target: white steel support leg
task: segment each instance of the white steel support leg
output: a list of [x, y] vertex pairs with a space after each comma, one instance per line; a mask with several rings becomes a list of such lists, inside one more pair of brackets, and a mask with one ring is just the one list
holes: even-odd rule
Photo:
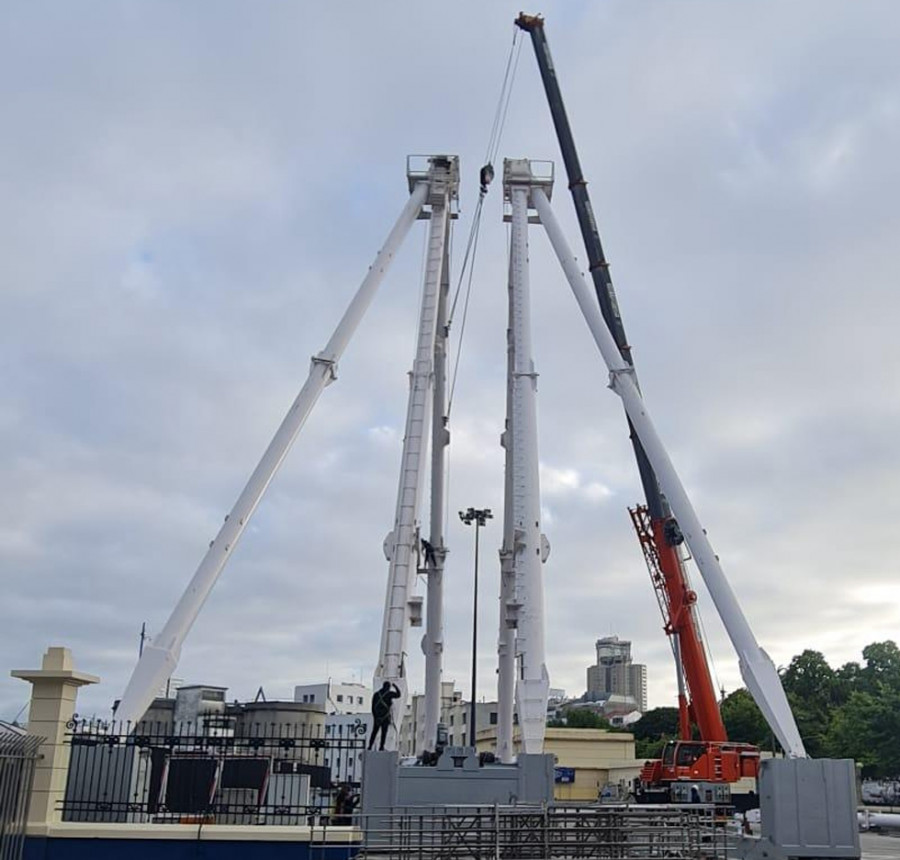
[[[500, 440], [505, 452], [505, 478], [503, 534], [503, 541], [500, 553], [500, 585], [498, 641], [498, 712], [496, 756], [503, 763], [514, 762], [513, 734], [514, 715], [516, 636], [515, 625], [517, 621], [514, 554], [515, 534], [513, 503], [513, 436], [511, 428], [512, 421], [513, 383], [515, 368], [515, 356], [512, 326], [512, 304], [510, 301], [507, 337], [507, 385], [505, 429]], [[511, 290], [512, 271], [510, 267], [509, 281]]]
[[418, 553], [416, 523], [425, 464], [432, 396], [434, 347], [449, 209], [448, 177], [439, 177], [435, 167], [430, 198], [432, 205], [425, 273], [415, 359], [410, 378], [410, 389], [401, 464], [394, 528], [385, 541], [389, 570], [379, 659], [373, 683], [376, 690], [386, 681], [396, 685], [401, 693], [393, 707], [394, 731], [389, 732], [385, 750], [396, 750], [408, 693], [405, 660], [411, 598], [416, 575]]
[[449, 292], [449, 242], [445, 239], [441, 284], [438, 305], [437, 329], [434, 345], [434, 384], [432, 418], [432, 439], [430, 532], [429, 536], [430, 554], [426, 553], [425, 565], [427, 573], [426, 633], [422, 643], [425, 661], [424, 749], [432, 752], [436, 749], [438, 724], [440, 720], [443, 640], [443, 574], [446, 551], [443, 534], [445, 478], [445, 450], [449, 442], [446, 411], [447, 307]]
[[561, 231], [547, 199], [540, 190], [534, 190], [532, 199], [597, 345], [610, 372], [610, 388], [619, 395], [645, 449], [663, 492], [680, 527], [739, 658], [741, 674], [747, 686], [787, 754], [792, 757], [805, 757], [805, 749], [775, 666], [771, 659], [759, 645], [741, 609], [646, 408], [630, 368], [623, 360]]
[[523, 753], [542, 753], [545, 733], [549, 678], [545, 661], [544, 610], [536, 404], [537, 376], [532, 359], [527, 235], [529, 190], [527, 186], [513, 185], [510, 190], [512, 207], [510, 296], [514, 350], [512, 433], [514, 540], [514, 562], [517, 600], [520, 604], [516, 639], [520, 665], [516, 688], [516, 698]]
[[262, 497], [324, 388], [336, 378], [337, 363], [362, 318], [397, 251], [422, 209], [429, 191], [428, 183], [420, 182], [414, 188], [410, 198], [325, 348], [313, 358], [309, 376], [224, 523], [209, 547], [194, 575], [161, 632], [144, 648], [120, 702], [116, 714], [118, 720], [134, 723], [142, 718], [148, 706], [174, 670], [179, 660], [182, 644]]

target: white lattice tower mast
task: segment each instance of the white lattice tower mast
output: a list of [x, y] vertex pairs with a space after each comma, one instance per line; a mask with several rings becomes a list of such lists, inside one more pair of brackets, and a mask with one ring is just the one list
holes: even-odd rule
[[451, 201], [458, 193], [458, 158], [449, 156], [429, 157], [428, 171], [430, 218], [427, 252], [415, 357], [411, 377], [394, 526], [386, 538], [384, 546], [389, 568], [379, 657], [373, 681], [374, 690], [386, 681], [396, 685], [402, 695], [393, 705], [394, 731], [389, 732], [385, 750], [396, 750], [408, 692], [405, 663], [408, 629], [411, 624], [421, 624], [421, 599], [413, 595], [419, 555], [417, 523], [424, 472], [427, 461], [427, 444], [431, 415], [434, 375], [434, 352]]
[[[503, 763], [512, 763], [514, 759], [513, 737], [516, 671], [516, 625], [518, 621], [518, 609], [515, 598], [516, 593], [515, 572], [515, 532], [513, 503], [513, 436], [511, 427], [513, 407], [513, 384], [515, 368], [515, 354], [513, 328], [512, 305], [510, 300], [507, 334], [507, 381], [505, 429], [501, 437], [501, 444], [505, 451], [503, 537], [500, 553], [500, 583], [498, 657], [498, 692], [497, 757]], [[512, 278], [512, 261], [511, 258], [508, 282], [511, 290]]]
[[519, 718], [522, 753], [531, 754], [543, 752], [549, 680], [545, 657], [543, 564], [549, 549], [540, 529], [540, 498], [536, 400], [537, 378], [532, 354], [528, 242], [529, 204], [532, 188], [536, 183], [550, 191], [553, 180], [535, 180], [529, 160], [507, 159], [504, 163], [504, 194], [511, 206], [510, 271], [510, 312], [513, 353], [511, 412], [509, 426], [512, 444], [513, 477], [508, 485], [513, 497], [504, 502], [513, 509], [513, 557], [515, 597], [511, 610], [516, 623], [516, 649], [518, 664], [516, 687], [516, 706]]
[[426, 554], [425, 567], [427, 582], [426, 617], [426, 631], [421, 644], [425, 658], [424, 750], [434, 751], [437, 743], [437, 728], [440, 721], [443, 643], [443, 570], [447, 551], [444, 542], [445, 449], [449, 443], [449, 431], [447, 425], [447, 306], [449, 291], [449, 242], [445, 241], [442, 275], [438, 303], [438, 312], [434, 351], [434, 385], [432, 415], [431, 488], [429, 544], [432, 549]]

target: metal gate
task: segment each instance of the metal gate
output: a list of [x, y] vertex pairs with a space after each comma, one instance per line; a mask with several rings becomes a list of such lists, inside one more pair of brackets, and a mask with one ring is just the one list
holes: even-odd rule
[[0, 860], [20, 860], [24, 848], [25, 828], [39, 745], [44, 739], [29, 735], [17, 727], [0, 724]]

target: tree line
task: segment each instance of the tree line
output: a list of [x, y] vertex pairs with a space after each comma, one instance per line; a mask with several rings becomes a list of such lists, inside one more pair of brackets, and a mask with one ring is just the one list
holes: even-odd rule
[[[900, 648], [891, 640], [868, 645], [862, 651], [863, 663], [849, 662], [834, 670], [820, 652], [808, 649], [795, 656], [780, 675], [808, 754], [813, 757], [852, 758], [863, 767], [863, 775], [874, 777], [900, 777]], [[747, 690], [742, 687], [724, 698], [719, 706], [730, 740], [755, 744], [763, 749], [780, 750], [770, 728]], [[651, 709], [629, 729], [635, 736], [637, 758], [658, 758], [665, 741], [677, 736], [678, 712], [673, 706]]]

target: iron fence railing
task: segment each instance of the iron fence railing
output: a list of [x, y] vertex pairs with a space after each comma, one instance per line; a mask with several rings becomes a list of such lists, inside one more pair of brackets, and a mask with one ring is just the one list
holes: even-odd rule
[[0, 860], [18, 860], [22, 857], [29, 804], [39, 747], [44, 739], [32, 736], [14, 727], [0, 727]]
[[347, 726], [347, 731], [331, 736], [322, 724], [241, 722], [227, 717], [187, 723], [141, 723], [135, 728], [94, 721], [71, 721], [67, 737], [71, 751], [67, 785], [62, 807], [62, 820], [122, 823], [318, 824], [334, 812], [335, 800], [341, 788], [341, 819], [352, 809], [361, 771], [361, 754], [365, 744], [365, 727]]

